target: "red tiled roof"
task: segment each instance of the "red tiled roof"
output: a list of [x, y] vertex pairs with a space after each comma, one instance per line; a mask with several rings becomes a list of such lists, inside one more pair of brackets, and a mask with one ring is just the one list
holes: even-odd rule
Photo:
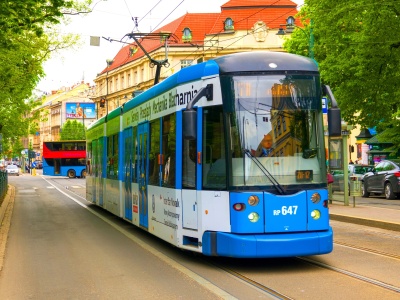
[[211, 34], [225, 31], [224, 30], [224, 22], [227, 18], [231, 18], [234, 22], [233, 24], [235, 30], [242, 30], [251, 29], [256, 22], [261, 20], [265, 23], [267, 27], [275, 29], [279, 28], [281, 24], [286, 24], [286, 19], [290, 16], [294, 16], [297, 12], [296, 7], [288, 8], [282, 9], [260, 8], [253, 8], [244, 10], [222, 11], [214, 25], [210, 33]]
[[291, 6], [296, 5], [293, 1], [287, 0], [231, 0], [221, 6], [222, 10], [229, 8], [246, 7], [269, 6]]
[[[192, 44], [202, 45], [207, 34], [214, 34], [224, 32], [224, 22], [227, 18], [231, 18], [234, 22], [234, 30], [244, 30], [251, 29], [256, 22], [262, 20], [270, 28], [278, 29], [281, 24], [285, 24], [286, 20], [289, 16], [293, 16], [297, 13], [296, 4], [289, 0], [231, 0], [221, 6], [221, 13], [187, 13], [154, 32], [169, 32], [179, 41], [173, 45], [184, 45], [182, 38], [184, 28], [187, 27], [192, 31]], [[140, 49], [132, 56], [129, 55], [129, 50], [131, 46], [127, 45], [120, 50], [116, 55], [112, 64], [109, 68], [105, 68], [101, 73], [115, 69], [125, 64], [144, 56], [146, 54]], [[149, 53], [163, 46], [159, 39], [149, 39], [145, 38], [141, 42], [142, 47]]]

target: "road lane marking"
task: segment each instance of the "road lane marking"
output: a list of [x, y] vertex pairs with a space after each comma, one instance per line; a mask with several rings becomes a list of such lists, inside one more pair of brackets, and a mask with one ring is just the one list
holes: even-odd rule
[[138, 238], [133, 235], [125, 229], [121, 228], [103, 216], [70, 195], [69, 195], [54, 185], [43, 177], [42, 178], [60, 192], [105, 222], [134, 242], [147, 251], [151, 253], [170, 266], [184, 274], [208, 290], [215, 294], [219, 297], [223, 299], [237, 299], [225, 291], [199, 275], [188, 269], [162, 253], [151, 247]]

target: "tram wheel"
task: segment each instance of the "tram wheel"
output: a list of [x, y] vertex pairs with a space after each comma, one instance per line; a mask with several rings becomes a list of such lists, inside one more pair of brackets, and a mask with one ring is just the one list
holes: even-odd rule
[[83, 170], [81, 173], [81, 178], [86, 178], [86, 170]]
[[68, 170], [67, 174], [68, 178], [75, 178], [76, 176], [76, 172], [73, 170]]

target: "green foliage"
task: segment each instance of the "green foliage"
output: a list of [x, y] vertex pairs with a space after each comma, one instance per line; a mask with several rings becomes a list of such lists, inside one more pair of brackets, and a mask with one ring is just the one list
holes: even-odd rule
[[63, 126], [61, 130], [60, 137], [61, 140], [85, 140], [86, 138], [86, 130], [81, 122], [79, 122], [76, 120], [70, 121], [72, 120], [68, 120]]
[[[400, 31], [392, 24], [398, 24], [400, 15], [400, 2], [388, 0], [377, 1], [373, 0], [366, 0], [352, 1], [340, 0], [332, 2], [331, 0], [305, 0], [305, 6], [299, 15], [306, 24], [312, 20], [313, 35], [315, 39], [314, 50], [315, 58], [319, 65], [323, 81], [330, 86], [334, 93], [342, 113], [342, 118], [352, 124], [358, 124], [362, 127], [377, 127], [379, 131], [388, 129], [388, 133], [385, 137], [395, 144], [395, 149], [400, 149], [400, 142], [394, 133], [398, 128], [400, 105], [400, 91], [398, 87], [400, 80]], [[284, 47], [290, 52], [299, 53], [304, 50], [304, 43], [308, 43], [307, 36], [294, 32], [293, 41], [285, 43]]]
[[39, 112], [33, 110], [42, 104], [42, 99], [37, 99], [32, 93], [40, 79], [44, 77], [43, 63], [50, 58], [50, 54], [65, 48], [69, 48], [77, 43], [77, 37], [72, 35], [61, 35], [55, 32], [55, 25], [66, 20], [65, 15], [72, 14], [87, 13], [91, 0], [21, 0], [17, 1], [0, 1], [0, 62], [0, 112], [3, 137], [7, 140], [24, 136], [38, 131]]

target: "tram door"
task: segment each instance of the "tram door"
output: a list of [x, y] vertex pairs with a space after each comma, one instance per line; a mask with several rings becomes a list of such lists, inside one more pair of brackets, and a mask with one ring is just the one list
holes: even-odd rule
[[148, 185], [148, 162], [149, 140], [149, 122], [138, 125], [138, 168], [139, 198], [139, 225], [143, 227], [148, 228], [148, 199], [147, 195]]
[[106, 140], [103, 137], [98, 140], [98, 149], [97, 153], [98, 157], [97, 156], [98, 168], [98, 174], [99, 184], [95, 184], [98, 189], [96, 193], [98, 196], [98, 202], [100, 206], [103, 206], [103, 192], [104, 184], [103, 171], [103, 167], [102, 167], [104, 163], [103, 161], [103, 157], [106, 157], [103, 152], [105, 148], [104, 144]]
[[98, 140], [93, 140], [92, 143], [92, 157], [91, 164], [92, 172], [89, 172], [90, 176], [91, 174], [92, 184], [92, 198], [93, 202], [97, 203], [97, 195], [96, 191], [98, 183], [98, 160], [97, 162], [98, 156], [97, 154], [98, 150]]
[[125, 209], [125, 218], [132, 221], [132, 163], [133, 142], [132, 137], [132, 128], [128, 128], [124, 130], [124, 164], [123, 185]]

